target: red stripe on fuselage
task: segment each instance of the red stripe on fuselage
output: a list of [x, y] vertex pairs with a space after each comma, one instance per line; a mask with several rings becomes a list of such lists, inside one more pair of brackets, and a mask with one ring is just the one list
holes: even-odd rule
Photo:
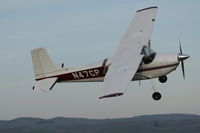
[[176, 66], [180, 63], [176, 63], [174, 64], [173, 64], [161, 66], [154, 67], [142, 69], [138, 69], [137, 72], [151, 71], [152, 70], [161, 69], [171, 67]]

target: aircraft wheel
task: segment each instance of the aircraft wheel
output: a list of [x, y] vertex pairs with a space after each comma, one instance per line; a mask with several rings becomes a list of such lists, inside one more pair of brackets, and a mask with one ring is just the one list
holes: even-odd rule
[[159, 80], [161, 83], [165, 83], [167, 80], [167, 76], [161, 76], [160, 78], [159, 76]]
[[154, 94], [153, 92], [152, 98], [157, 101], [161, 99], [161, 94], [159, 92], [155, 92]]

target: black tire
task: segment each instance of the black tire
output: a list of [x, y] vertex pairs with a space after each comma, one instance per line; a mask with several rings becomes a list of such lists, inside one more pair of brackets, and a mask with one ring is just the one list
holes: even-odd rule
[[154, 94], [153, 92], [152, 98], [157, 101], [161, 99], [161, 94], [159, 92], [155, 92]]
[[163, 77], [159, 77], [159, 81], [162, 83], [165, 83], [167, 80], [167, 76], [161, 76]]

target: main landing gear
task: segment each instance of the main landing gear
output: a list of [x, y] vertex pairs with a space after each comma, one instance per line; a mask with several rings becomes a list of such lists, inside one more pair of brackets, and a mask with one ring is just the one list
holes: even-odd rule
[[153, 81], [153, 79], [150, 79], [152, 87], [154, 91], [153, 95], [152, 93], [152, 98], [157, 101], [161, 99], [161, 94], [160, 93], [155, 90], [157, 90]]
[[[152, 86], [155, 92], [153, 93], [152, 98], [157, 101], [161, 99], [161, 94], [158, 92], [157, 92], [155, 87], [152, 81], [151, 82]], [[167, 76], [162, 76], [158, 78], [161, 83], [165, 83], [167, 80]]]
[[154, 92], [152, 96], [153, 99], [157, 101], [161, 99], [161, 94], [158, 92]]

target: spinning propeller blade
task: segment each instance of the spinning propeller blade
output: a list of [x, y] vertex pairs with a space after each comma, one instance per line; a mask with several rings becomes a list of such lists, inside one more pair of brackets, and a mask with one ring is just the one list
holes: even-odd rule
[[180, 52], [178, 56], [178, 60], [181, 61], [182, 72], [183, 74], [183, 79], [185, 79], [185, 71], [184, 64], [184, 60], [190, 57], [191, 56], [185, 55], [182, 53], [181, 41], [179, 39], [179, 44]]
[[180, 53], [182, 56], [182, 51], [181, 42], [179, 39], [179, 41]]
[[185, 62], [181, 61], [182, 70], [183, 76], [184, 81], [185, 79], [185, 74], [184, 63]]

